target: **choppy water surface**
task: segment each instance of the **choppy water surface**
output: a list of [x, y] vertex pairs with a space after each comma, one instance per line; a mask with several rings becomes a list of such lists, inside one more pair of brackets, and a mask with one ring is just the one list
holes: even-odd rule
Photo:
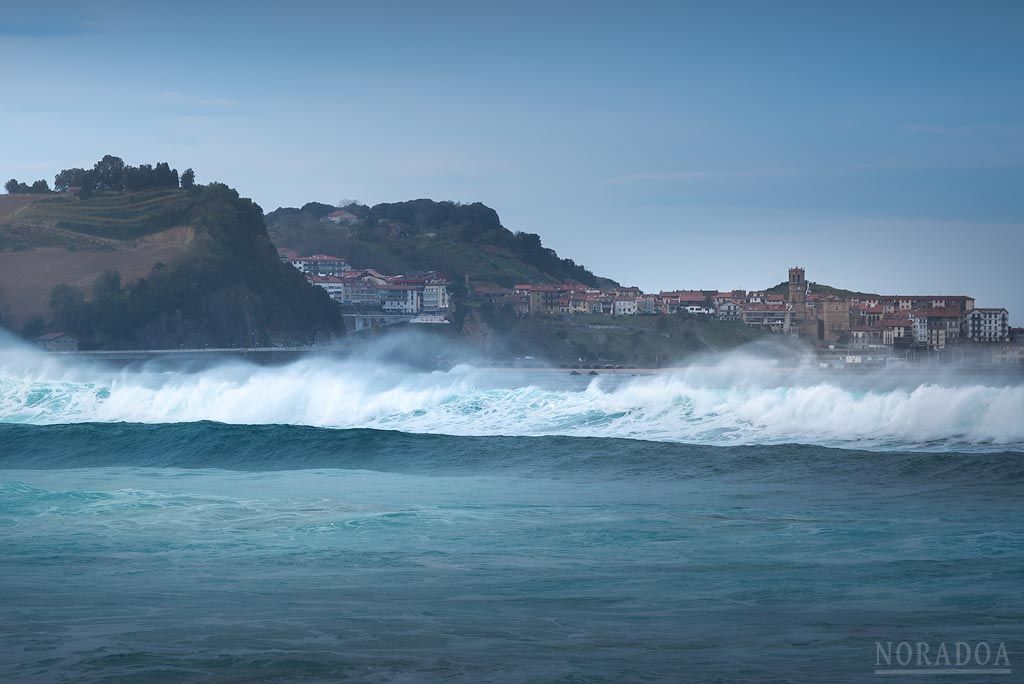
[[0, 356], [0, 422], [38, 424], [85, 422], [182, 423], [208, 420], [236, 424], [283, 424], [343, 428], [369, 428], [452, 435], [469, 435], [614, 437], [717, 445], [798, 443], [857, 448], [957, 450], [1024, 450], [1024, 375], [986, 375], [978, 377], [932, 371], [915, 374], [880, 371], [872, 375], [830, 374], [811, 368], [781, 369], [769, 362], [740, 354], [706, 359], [703, 364], [641, 376], [618, 374], [571, 377], [567, 372], [502, 372], [462, 365], [447, 372], [422, 372], [386, 363], [313, 357], [286, 365], [265, 367], [229, 362], [187, 372], [143, 365], [120, 370], [65, 362], [32, 354]]
[[1012, 382], [843, 383], [811, 373], [781, 383], [777, 373], [723, 367], [641, 378], [496, 377], [469, 368], [429, 375], [387, 366], [301, 363], [275, 369], [233, 365], [187, 373], [71, 367], [38, 360], [0, 371], [0, 681], [34, 682], [635, 681], [875, 681], [875, 641], [1005, 641], [1012, 661], [1024, 646], [1024, 473], [1022, 389]]

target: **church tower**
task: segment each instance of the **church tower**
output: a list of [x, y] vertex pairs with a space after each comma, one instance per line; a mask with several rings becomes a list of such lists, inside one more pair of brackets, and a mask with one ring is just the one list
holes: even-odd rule
[[788, 302], [793, 309], [802, 311], [804, 307], [807, 287], [805, 277], [805, 272], [804, 268], [797, 266], [789, 269], [788, 293]]

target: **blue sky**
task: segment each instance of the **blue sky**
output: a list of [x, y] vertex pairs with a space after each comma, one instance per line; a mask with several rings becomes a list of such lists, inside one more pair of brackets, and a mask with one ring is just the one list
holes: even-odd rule
[[31, 180], [114, 153], [133, 163], [158, 160], [196, 169], [199, 181], [224, 180], [268, 209], [350, 197], [369, 203], [425, 197], [484, 202], [498, 210], [506, 227], [539, 233], [547, 244], [598, 272], [647, 289], [765, 287], [783, 280], [789, 264], [805, 265], [810, 279], [851, 288], [888, 292], [973, 294], [981, 305], [1007, 305], [1016, 324], [1024, 323], [1024, 2], [777, 3], [322, 2], [16, 3], [0, 0], [1, 130], [0, 176]]

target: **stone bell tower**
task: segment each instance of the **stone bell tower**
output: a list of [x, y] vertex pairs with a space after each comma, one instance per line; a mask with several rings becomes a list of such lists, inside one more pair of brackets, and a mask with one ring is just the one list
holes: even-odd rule
[[803, 330], [808, 316], [806, 305], [806, 284], [804, 268], [797, 266], [789, 269], [787, 307], [783, 329], [786, 334], [806, 334]]
[[805, 272], [804, 268], [797, 266], [789, 269], [788, 293], [788, 302], [791, 306], [793, 310], [804, 310], [805, 306], [806, 288]]

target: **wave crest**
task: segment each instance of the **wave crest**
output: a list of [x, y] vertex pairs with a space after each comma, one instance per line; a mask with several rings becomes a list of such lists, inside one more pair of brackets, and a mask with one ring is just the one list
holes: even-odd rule
[[560, 373], [507, 373], [462, 366], [445, 373], [423, 373], [380, 362], [310, 358], [282, 366], [264, 367], [232, 362], [193, 372], [168, 372], [146, 367], [115, 371], [97, 366], [59, 362], [28, 351], [0, 365], [0, 422], [41, 424], [99, 422], [176, 423], [208, 420], [236, 424], [288, 424], [338, 428], [371, 428], [454, 435], [554, 435], [612, 437], [722, 445], [793, 442], [862, 448], [1022, 447], [1024, 438], [1024, 386], [945, 381], [896, 383], [881, 377], [842, 380], [809, 370], [783, 372], [769, 364], [738, 355], [719, 358], [716, 363], [639, 377], [603, 376], [587, 380]]

